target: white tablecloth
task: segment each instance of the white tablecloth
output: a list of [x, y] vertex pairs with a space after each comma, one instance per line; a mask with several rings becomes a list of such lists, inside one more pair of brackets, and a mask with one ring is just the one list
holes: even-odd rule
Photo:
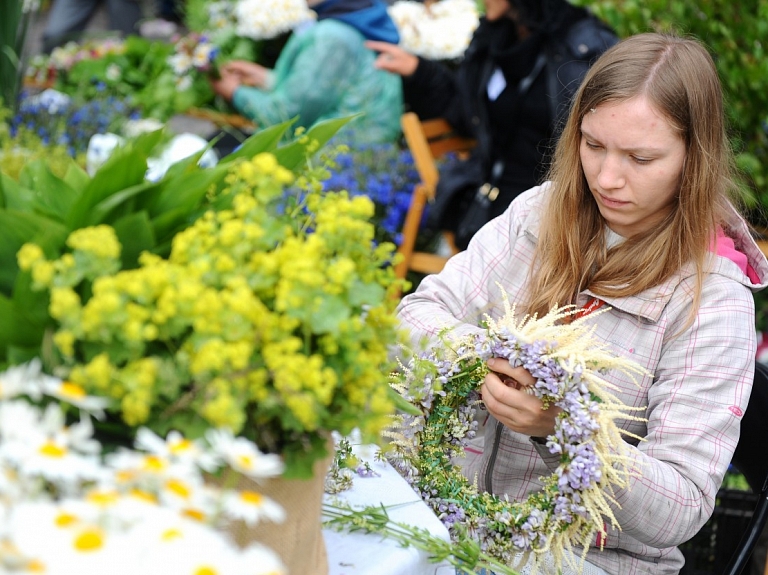
[[[377, 535], [361, 533], [339, 533], [326, 528], [324, 532], [329, 562], [329, 575], [454, 575], [455, 569], [446, 563], [431, 563], [425, 553], [411, 547], [402, 548], [394, 540], [384, 539]], [[361, 507], [381, 504], [394, 507], [386, 509], [392, 521], [404, 523], [427, 529], [434, 535], [448, 542], [449, 538], [447, 529], [400, 475], [387, 463], [373, 460], [373, 448], [364, 447], [354, 449], [378, 473], [378, 477], [355, 477], [352, 489], [333, 496], [326, 495], [326, 501], [336, 497], [356, 507]]]

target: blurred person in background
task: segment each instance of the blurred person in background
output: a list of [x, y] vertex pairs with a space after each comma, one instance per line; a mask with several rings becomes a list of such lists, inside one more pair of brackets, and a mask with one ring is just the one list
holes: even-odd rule
[[221, 68], [221, 78], [212, 82], [215, 92], [230, 102], [239, 113], [254, 121], [259, 128], [276, 124], [298, 116], [297, 126], [309, 127], [321, 120], [363, 113], [351, 123], [358, 141], [371, 142], [395, 141], [400, 132], [399, 121], [402, 110], [402, 86], [398, 76], [374, 67], [375, 52], [365, 47], [365, 40], [396, 44], [399, 40], [399, 35], [381, 0], [307, 0], [307, 4], [317, 13], [317, 20], [304, 23], [295, 29], [279, 56], [273, 70], [252, 62], [232, 61]]
[[76, 40], [88, 24], [91, 18], [100, 4], [106, 4], [109, 21], [109, 29], [121, 32], [124, 36], [137, 33], [137, 26], [143, 15], [140, 0], [53, 0], [48, 16], [47, 23], [43, 33], [43, 51], [49, 52], [71, 40]]
[[[484, 0], [485, 13], [457, 70], [453, 70], [441, 63], [412, 55], [392, 43], [368, 42], [368, 47], [380, 53], [375, 63], [379, 69], [402, 75], [405, 105], [423, 120], [442, 116], [459, 134], [477, 139], [477, 146], [470, 159], [442, 169], [438, 183], [436, 203], [429, 211], [433, 227], [455, 232], [457, 247], [464, 249], [472, 235], [486, 221], [502, 213], [517, 195], [539, 183], [546, 171], [549, 153], [560, 124], [567, 114], [571, 99], [592, 62], [619, 39], [614, 32], [585, 9], [573, 6], [565, 0]], [[486, 182], [499, 190], [488, 210], [485, 221], [462, 222], [478, 190]]]

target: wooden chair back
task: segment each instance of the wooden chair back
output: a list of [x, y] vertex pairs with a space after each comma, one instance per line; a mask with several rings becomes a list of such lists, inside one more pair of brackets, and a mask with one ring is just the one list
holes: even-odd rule
[[[443, 267], [449, 256], [414, 251], [421, 221], [427, 203], [433, 201], [439, 176], [436, 160], [446, 154], [453, 152], [465, 156], [476, 145], [474, 140], [457, 135], [451, 126], [442, 118], [421, 121], [415, 113], [409, 112], [401, 115], [401, 125], [406, 142], [411, 152], [421, 182], [415, 186], [402, 231], [402, 241], [398, 251], [403, 257], [395, 270], [398, 278], [404, 278], [409, 270], [427, 274], [439, 272]], [[459, 251], [454, 244], [451, 234], [446, 233], [445, 238], [452, 255]]]

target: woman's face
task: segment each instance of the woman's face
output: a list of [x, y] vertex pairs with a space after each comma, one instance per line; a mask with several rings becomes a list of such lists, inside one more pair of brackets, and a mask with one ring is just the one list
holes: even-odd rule
[[604, 103], [587, 113], [581, 124], [580, 157], [589, 188], [604, 219], [612, 230], [623, 237], [629, 237], [647, 231], [664, 219], [672, 210], [676, 201], [686, 154], [685, 144], [679, 132], [649, 104], [644, 96], [616, 103]]
[[494, 21], [506, 16], [511, 11], [511, 6], [508, 0], [484, 0], [485, 8], [485, 15], [487, 20]]

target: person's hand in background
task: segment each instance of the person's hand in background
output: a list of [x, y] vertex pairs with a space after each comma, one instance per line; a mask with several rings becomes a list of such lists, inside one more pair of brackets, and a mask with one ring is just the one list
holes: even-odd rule
[[224, 65], [221, 69], [222, 75], [226, 74], [230, 74], [238, 78], [240, 83], [244, 85], [251, 86], [261, 89], [265, 89], [268, 87], [271, 70], [255, 63], [239, 60], [233, 60]]
[[405, 51], [397, 45], [385, 42], [373, 41], [364, 42], [366, 47], [379, 53], [374, 63], [374, 67], [402, 76], [410, 76], [416, 71], [419, 62], [418, 57]]

